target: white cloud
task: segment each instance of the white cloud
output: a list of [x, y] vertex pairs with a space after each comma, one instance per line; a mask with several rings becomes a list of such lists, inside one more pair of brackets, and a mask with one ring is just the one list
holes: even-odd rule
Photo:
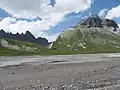
[[102, 9], [99, 13], [98, 15], [101, 17], [105, 17], [108, 11], [108, 9]]
[[111, 19], [120, 17], [120, 5], [116, 7], [114, 7], [110, 10], [108, 12], [106, 16], [106, 18]]
[[120, 24], [118, 24], [118, 25], [120, 29]]
[[[50, 36], [42, 32], [43, 30], [47, 30], [56, 25], [60, 22], [64, 20], [64, 16], [69, 13], [74, 12], [82, 12], [86, 10], [91, 7], [91, 3], [92, 4], [94, 0], [56, 0], [55, 8], [49, 5], [48, 5], [50, 1], [48, 0], [0, 0], [0, 8], [1, 8], [13, 16], [12, 18], [10, 17], [4, 18], [4, 19], [0, 21], [0, 29], [4, 29], [5, 31], [15, 33], [17, 32], [22, 33], [22, 32], [25, 33], [27, 29], [28, 30], [33, 33], [36, 37], [43, 36], [41, 37], [45, 37], [50, 40], [48, 41], [54, 40], [58, 35], [59, 34], [55, 34]], [[41, 22], [40, 20], [29, 22], [25, 20], [24, 21], [22, 20], [17, 21], [16, 18], [20, 18], [31, 19], [37, 18], [38, 17], [42, 18]]]
[[40, 0], [33, 0], [35, 1], [31, 0], [10, 0], [12, 1], [6, 0], [0, 0], [0, 8], [4, 9], [5, 11], [12, 15], [16, 17], [26, 18], [30, 17], [29, 18], [33, 17], [37, 17], [35, 16], [39, 13], [37, 12], [40, 12], [40, 7], [39, 9], [40, 5]]
[[66, 14], [72, 12], [83, 11], [87, 9], [91, 6], [92, 2], [91, 0], [56, 0], [56, 4], [55, 7], [53, 7], [49, 5], [48, 5], [50, 1], [51, 0], [9, 0], [11, 1], [7, 0], [0, 0], [0, 8], [4, 9], [7, 12], [15, 17], [20, 18], [28, 18], [43, 17], [47, 15], [49, 15], [53, 13], [61, 13]]
[[[15, 33], [19, 32], [20, 33], [24, 33], [29, 30], [34, 36], [39, 37], [41, 36], [42, 37], [48, 38], [51, 41], [51, 40], [55, 40], [52, 38], [56, 36], [56, 34], [52, 36], [50, 36], [44, 33], [42, 33], [43, 30], [47, 30], [51, 28], [49, 27], [52, 27], [56, 25], [56, 21], [57, 22], [63, 19], [60, 18], [62, 18], [60, 14], [58, 15], [57, 16], [55, 15], [56, 16], [52, 15], [54, 16], [53, 19], [48, 19], [50, 18], [46, 19], [42, 20], [43, 21], [39, 20], [30, 22], [27, 22], [25, 19], [24, 21], [20, 20], [18, 21], [14, 18], [8, 17], [3, 19], [0, 23], [0, 29], [4, 29], [6, 32], [11, 32], [15, 34]], [[51, 37], [49, 38], [47, 37]]]

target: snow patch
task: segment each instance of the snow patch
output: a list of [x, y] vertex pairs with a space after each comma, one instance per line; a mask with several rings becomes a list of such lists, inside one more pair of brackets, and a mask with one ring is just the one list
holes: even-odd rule
[[52, 43], [48, 45], [48, 49], [51, 49], [53, 45], [53, 41]]
[[69, 45], [66, 45], [66, 46], [71, 48], [73, 46]]
[[63, 42], [58, 42], [60, 44]]
[[120, 46], [116, 46], [116, 48], [120, 48]]
[[81, 44], [77, 44], [80, 46], [85, 49], [86, 49], [85, 45], [84, 47], [85, 43], [79, 43]]

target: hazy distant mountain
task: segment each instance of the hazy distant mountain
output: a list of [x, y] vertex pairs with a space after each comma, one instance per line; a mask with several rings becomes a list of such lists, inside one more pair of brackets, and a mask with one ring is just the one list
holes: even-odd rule
[[47, 46], [49, 43], [47, 39], [39, 37], [40, 38], [36, 38], [28, 31], [27, 30], [25, 34], [21, 33], [23, 34], [15, 33], [17, 34], [7, 33], [5, 31], [1, 29], [0, 32], [0, 37], [4, 37], [8, 38], [13, 39], [24, 41], [35, 43], [43, 46]]

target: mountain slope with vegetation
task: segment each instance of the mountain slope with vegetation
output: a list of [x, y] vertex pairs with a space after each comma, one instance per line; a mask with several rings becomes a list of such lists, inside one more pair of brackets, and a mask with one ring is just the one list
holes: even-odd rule
[[4, 56], [9, 55], [41, 55], [39, 54], [43, 55], [43, 54], [48, 52], [48, 49], [44, 47], [34, 43], [28, 42], [17, 40], [7, 38], [1, 37], [0, 40], [0, 55], [6, 55]]
[[[33, 35], [29, 32], [27, 30], [26, 34], [16, 34], [6, 33], [3, 31], [1, 31], [0, 36], [0, 55], [40, 55], [56, 55], [71, 54], [90, 53], [115, 53], [120, 52], [120, 34], [119, 30], [120, 30], [118, 26], [114, 20], [112, 20], [100, 18], [96, 15], [94, 16], [88, 17], [87, 19], [83, 20], [78, 24], [75, 26], [73, 26], [67, 30], [63, 31], [58, 37], [56, 41], [51, 43], [46, 43], [47, 40], [45, 38], [45, 43], [44, 41], [42, 38], [42, 40], [44, 43], [41, 44], [34, 42], [38, 39], [35, 39]], [[17, 37], [17, 39], [14, 38]], [[28, 38], [29, 37], [31, 38]], [[24, 39], [26, 40], [23, 40]]]
[[120, 52], [120, 34], [116, 32], [118, 31], [118, 26], [115, 22], [115, 21], [107, 19], [102, 20], [97, 16], [92, 16], [82, 21], [82, 22], [75, 26], [70, 28], [71, 29], [66, 30], [62, 33], [61, 33], [57, 39], [53, 44], [52, 49], [55, 50], [66, 51], [64, 50], [71, 51], [77, 53], [95, 53], [112, 52]]

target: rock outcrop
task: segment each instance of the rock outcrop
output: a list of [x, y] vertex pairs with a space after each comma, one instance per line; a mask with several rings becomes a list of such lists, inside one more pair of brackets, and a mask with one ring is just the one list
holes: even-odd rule
[[3, 39], [0, 39], [0, 46], [7, 48], [9, 47], [9, 45], [7, 41]]
[[114, 20], [107, 19], [103, 18], [105, 19], [101, 19], [98, 15], [95, 15], [91, 16], [86, 19], [81, 21], [80, 24], [82, 27], [88, 27], [86, 28], [95, 27], [103, 28], [106, 27], [112, 27], [115, 29], [112, 31], [116, 31], [117, 27], [118, 29], [119, 27]]

